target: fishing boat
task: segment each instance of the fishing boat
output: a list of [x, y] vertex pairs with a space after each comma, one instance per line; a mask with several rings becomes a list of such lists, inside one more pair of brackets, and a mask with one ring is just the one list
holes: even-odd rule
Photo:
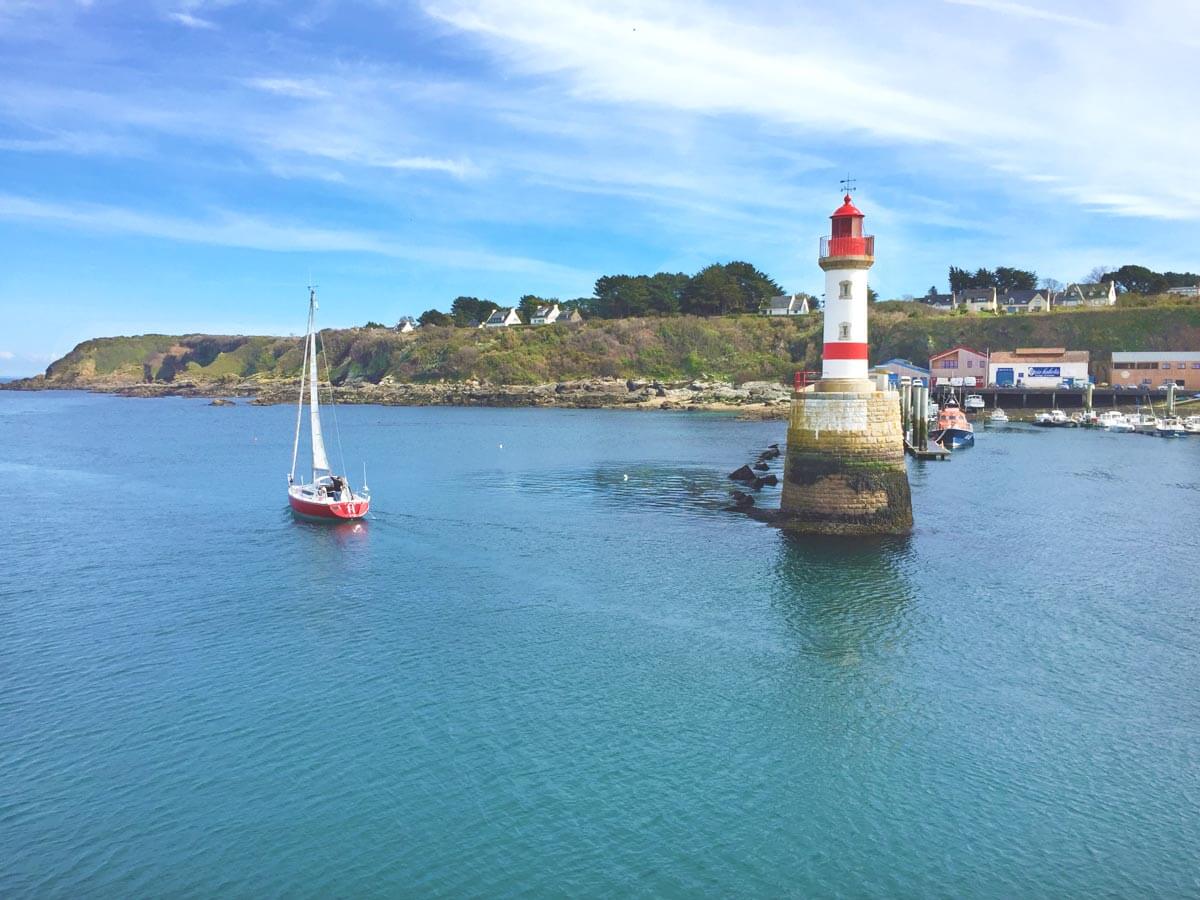
[[952, 450], [973, 446], [974, 442], [973, 427], [959, 407], [957, 401], [951, 396], [939, 411], [935, 426], [928, 434], [929, 441], [939, 443], [946, 448]]
[[1136, 432], [1144, 434], [1158, 434], [1158, 417], [1152, 412], [1140, 411], [1133, 419]]
[[[318, 353], [316, 335], [316, 312], [318, 307], [315, 289], [310, 288], [308, 323], [301, 377], [291, 471], [288, 476], [288, 500], [294, 515], [308, 520], [334, 522], [360, 519], [367, 514], [370, 504], [370, 493], [365, 481], [360, 492], [354, 491], [345, 475], [334, 475], [324, 445], [319, 405]], [[297, 481], [296, 476], [306, 385], [308, 389], [312, 471], [311, 482]]]
[[974, 411], [983, 410], [985, 407], [985, 402], [982, 396], [978, 394], [968, 394], [965, 399], [964, 406], [965, 410]]
[[1135, 430], [1135, 426], [1129, 419], [1129, 417], [1117, 410], [1111, 410], [1105, 412], [1098, 417], [1098, 426], [1108, 431], [1116, 433], [1131, 433]]
[[1055, 409], [1048, 412], [1040, 413], [1036, 414], [1032, 424], [1043, 427], [1075, 427], [1079, 424], [1065, 414], [1062, 410]]
[[1003, 409], [997, 407], [991, 414], [988, 420], [989, 424], [1006, 424], [1009, 422], [1009, 418]]
[[1194, 415], [1186, 417], [1183, 422], [1185, 431], [1189, 434], [1200, 434], [1200, 415]]
[[1185, 427], [1183, 420], [1178, 416], [1166, 416], [1159, 419], [1156, 426], [1156, 432], [1158, 436], [1165, 437], [1179, 437], [1184, 436], [1188, 433]]

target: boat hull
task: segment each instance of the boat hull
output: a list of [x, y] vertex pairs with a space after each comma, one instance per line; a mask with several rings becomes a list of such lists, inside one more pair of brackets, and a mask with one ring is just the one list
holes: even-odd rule
[[369, 512], [370, 498], [358, 498], [348, 501], [324, 502], [316, 502], [289, 495], [289, 503], [294, 515], [311, 521], [334, 522], [350, 521], [363, 518]]
[[953, 428], [946, 429], [930, 431], [928, 436], [930, 440], [940, 443], [948, 449], [954, 450], [974, 446], [974, 432]]

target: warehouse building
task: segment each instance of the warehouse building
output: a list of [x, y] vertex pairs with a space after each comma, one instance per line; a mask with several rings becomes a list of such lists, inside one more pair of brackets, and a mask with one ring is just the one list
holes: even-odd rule
[[1019, 348], [1011, 352], [995, 352], [990, 355], [988, 371], [988, 383], [1003, 387], [1055, 388], [1066, 382], [1074, 384], [1086, 384], [1089, 379], [1089, 352], [1068, 350], [1064, 348]]
[[1113, 352], [1109, 383], [1115, 385], [1155, 388], [1172, 381], [1179, 387], [1190, 390], [1200, 390], [1200, 352], [1160, 351], [1142, 352]]

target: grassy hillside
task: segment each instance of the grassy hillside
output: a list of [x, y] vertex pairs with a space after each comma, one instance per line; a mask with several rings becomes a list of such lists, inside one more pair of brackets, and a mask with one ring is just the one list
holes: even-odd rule
[[[480, 380], [498, 384], [528, 384], [603, 376], [671, 380], [703, 377], [737, 381], [789, 380], [795, 369], [819, 366], [822, 321], [820, 315], [784, 320], [747, 315], [714, 318], [680, 317], [592, 321], [582, 325], [480, 330], [430, 326], [408, 336], [384, 329], [355, 329], [323, 332], [322, 338], [335, 381], [415, 382]], [[1200, 349], [1200, 305], [1067, 311], [1025, 316], [965, 316], [934, 313], [918, 303], [888, 302], [874, 305], [871, 312], [872, 360], [903, 357], [923, 364], [932, 352], [961, 343], [992, 351], [1023, 346], [1057, 346], [1092, 350], [1096, 363], [1106, 361], [1109, 350]], [[302, 340], [295, 338], [195, 335], [146, 335], [89, 340], [49, 367], [46, 378], [55, 385], [102, 385], [143, 381], [237, 381], [296, 377], [302, 361]]]

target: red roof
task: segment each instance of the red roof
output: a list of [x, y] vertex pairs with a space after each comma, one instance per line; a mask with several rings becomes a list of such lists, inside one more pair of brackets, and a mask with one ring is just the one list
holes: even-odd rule
[[966, 351], [980, 357], [986, 357], [986, 355], [975, 349], [964, 345], [957, 345], [947, 350], [935, 354], [931, 354], [930, 358], [931, 362], [959, 351]]
[[860, 211], [852, 204], [850, 195], [848, 192], [844, 197], [844, 204], [832, 214], [831, 218], [850, 217], [856, 217], [865, 218], [864, 214]]

